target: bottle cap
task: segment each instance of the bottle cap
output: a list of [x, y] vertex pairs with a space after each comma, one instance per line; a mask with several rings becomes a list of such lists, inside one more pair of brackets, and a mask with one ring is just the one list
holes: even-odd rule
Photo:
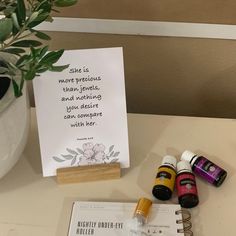
[[187, 161], [181, 160], [183, 161], [179, 161], [177, 164], [177, 173], [183, 172], [184, 171], [191, 172], [192, 174], [191, 166], [189, 162]]
[[173, 156], [168, 155], [164, 156], [164, 157], [162, 161], [162, 165], [169, 165], [173, 167], [175, 170], [176, 168], [176, 163], [177, 161], [175, 157]]
[[147, 217], [152, 204], [152, 201], [146, 198], [142, 198], [138, 201], [134, 214], [134, 216], [139, 215], [141, 215], [145, 217], [145, 218]]
[[188, 150], [187, 150], [183, 152], [181, 156], [181, 160], [185, 160], [186, 161], [191, 162], [191, 161], [194, 156], [196, 156], [196, 154]]

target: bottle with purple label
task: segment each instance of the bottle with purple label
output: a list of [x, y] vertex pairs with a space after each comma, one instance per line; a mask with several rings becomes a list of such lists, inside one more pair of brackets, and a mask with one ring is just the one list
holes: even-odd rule
[[184, 151], [181, 157], [181, 161], [182, 160], [188, 161], [191, 165], [193, 172], [200, 176], [210, 183], [218, 187], [222, 184], [225, 179], [227, 175], [227, 172], [223, 169], [206, 158], [202, 156], [199, 156], [194, 153], [191, 152], [191, 151], [185, 150], [187, 151]]

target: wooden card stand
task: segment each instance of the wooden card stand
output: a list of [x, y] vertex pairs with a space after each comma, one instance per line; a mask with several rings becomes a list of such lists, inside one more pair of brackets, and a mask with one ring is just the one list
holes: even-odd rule
[[121, 172], [120, 163], [110, 163], [108, 164], [102, 164], [90, 165], [74, 167], [62, 168], [57, 169], [57, 182], [60, 184], [78, 183], [82, 182], [95, 181], [102, 180], [115, 179], [120, 178], [121, 174]]

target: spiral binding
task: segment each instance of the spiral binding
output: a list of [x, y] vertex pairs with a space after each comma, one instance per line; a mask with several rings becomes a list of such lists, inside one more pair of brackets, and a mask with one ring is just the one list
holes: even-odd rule
[[193, 232], [191, 230], [192, 226], [191, 219], [191, 215], [189, 211], [187, 210], [181, 209], [183, 210], [179, 210], [174, 213], [177, 215], [182, 214], [182, 219], [180, 220], [176, 220], [177, 225], [178, 224], [182, 224], [183, 226], [183, 228], [182, 229], [178, 229], [177, 232], [178, 233], [184, 233], [185, 236], [193, 236]]

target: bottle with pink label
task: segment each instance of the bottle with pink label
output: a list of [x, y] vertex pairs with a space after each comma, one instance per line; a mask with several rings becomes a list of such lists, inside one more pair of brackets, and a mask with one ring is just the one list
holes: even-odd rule
[[177, 170], [176, 185], [179, 203], [182, 207], [187, 208], [191, 208], [197, 206], [199, 202], [197, 187], [195, 177], [193, 173], [189, 162], [185, 161], [181, 161], [177, 163]]
[[192, 168], [193, 172], [200, 176], [210, 183], [217, 187], [221, 185], [225, 179], [227, 175], [227, 172], [223, 169], [206, 158], [202, 156], [199, 156], [195, 154], [190, 151], [187, 150], [182, 154], [181, 159], [189, 162]]

